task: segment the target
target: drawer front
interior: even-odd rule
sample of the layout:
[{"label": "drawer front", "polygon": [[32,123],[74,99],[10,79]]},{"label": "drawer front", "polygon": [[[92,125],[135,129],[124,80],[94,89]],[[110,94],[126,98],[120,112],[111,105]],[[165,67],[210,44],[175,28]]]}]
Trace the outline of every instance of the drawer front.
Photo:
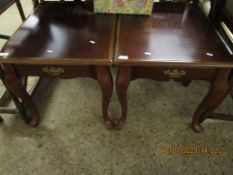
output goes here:
[{"label": "drawer front", "polygon": [[94,66],[82,66],[62,65],[14,65],[14,67],[16,71],[19,76],[37,76],[51,78],[66,78],[85,77],[93,77],[95,73],[95,71]]},{"label": "drawer front", "polygon": [[214,76],[217,69],[211,68],[179,68],[167,67],[163,68],[155,67],[134,67],[132,71],[132,75],[133,79],[138,78],[148,78],[160,81],[167,81],[173,79],[171,80],[180,81],[199,80],[204,80],[211,81],[213,76]]}]

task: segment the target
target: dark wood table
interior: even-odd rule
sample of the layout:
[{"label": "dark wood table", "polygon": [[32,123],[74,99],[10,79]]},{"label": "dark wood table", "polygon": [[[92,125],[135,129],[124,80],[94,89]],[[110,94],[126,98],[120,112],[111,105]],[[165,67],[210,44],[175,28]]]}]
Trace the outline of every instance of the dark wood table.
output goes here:
[{"label": "dark wood table", "polygon": [[34,13],[20,27],[10,39],[2,51],[7,54],[0,59],[4,73],[4,82],[9,90],[18,98],[19,98],[23,108],[28,107],[30,114],[30,118],[29,125],[36,126],[39,122],[39,113],[36,106],[20,81],[23,76],[37,76],[51,78],[66,78],[89,77],[97,80],[102,90],[103,98],[102,106],[104,123],[107,128],[112,128],[113,124],[108,115],[107,111],[113,88],[113,83],[109,65],[113,64],[113,47],[115,38],[115,26],[116,20],[114,15],[108,15],[94,14],[87,9],[74,2],[67,3],[51,3],[39,4]]},{"label": "dark wood table", "polygon": [[116,126],[118,128],[122,128],[125,123],[127,116],[127,91],[130,81],[140,78],[147,78],[160,81],[166,81],[171,80],[182,82],[187,85],[193,80],[205,80],[210,82],[211,86],[209,92],[197,109],[193,117],[192,124],[194,131],[199,132],[203,130],[200,124],[207,118],[215,118],[233,120],[223,115],[218,115],[213,112],[228,94],[232,86],[232,73],[233,61],[232,52],[225,46],[223,42],[217,34],[214,27],[196,4],[191,3],[189,4],[171,4],[160,8],[156,6],[152,16],[140,16],[120,15],[118,23],[118,27],[115,57],[115,64],[119,65],[118,73],[116,83],[117,92],[122,108],[122,115]]}]

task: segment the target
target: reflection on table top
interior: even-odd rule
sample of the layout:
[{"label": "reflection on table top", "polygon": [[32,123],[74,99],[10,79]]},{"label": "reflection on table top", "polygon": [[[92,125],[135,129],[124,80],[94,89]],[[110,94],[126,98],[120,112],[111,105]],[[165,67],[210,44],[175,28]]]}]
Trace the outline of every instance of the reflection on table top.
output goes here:
[{"label": "reflection on table top", "polygon": [[188,4],[187,6],[179,6],[178,8],[168,7],[169,9],[164,8],[156,11],[150,16],[140,16],[120,15],[118,23],[118,31],[115,56],[115,63],[119,64],[142,65],[152,65],[156,66],[166,65],[193,66],[216,67],[233,67],[233,58],[231,53],[223,43],[208,19],[196,5],[192,4]]},{"label": "reflection on table top", "polygon": [[16,32],[11,38],[2,52],[9,53],[9,57],[6,59],[1,58],[0,60],[1,64],[5,62],[10,63],[28,63],[33,64],[46,63],[50,64],[55,63],[72,64],[112,64],[113,54],[113,48],[115,24],[115,16],[111,15],[95,14],[82,7],[75,3],[45,3],[38,6],[33,15],[30,16]]}]

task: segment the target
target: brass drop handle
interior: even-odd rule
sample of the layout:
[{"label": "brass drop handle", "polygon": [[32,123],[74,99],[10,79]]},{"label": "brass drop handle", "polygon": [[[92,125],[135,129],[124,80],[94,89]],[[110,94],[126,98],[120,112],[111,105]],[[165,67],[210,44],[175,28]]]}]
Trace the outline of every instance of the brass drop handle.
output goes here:
[{"label": "brass drop handle", "polygon": [[164,73],[164,74],[170,78],[179,78],[185,75],[186,75],[186,71],[182,70],[174,69],[167,69],[169,70],[165,70]]},{"label": "brass drop handle", "polygon": [[50,75],[54,76],[58,76],[62,74],[63,72],[64,74],[64,69],[60,67],[45,67],[44,66],[43,71]]}]

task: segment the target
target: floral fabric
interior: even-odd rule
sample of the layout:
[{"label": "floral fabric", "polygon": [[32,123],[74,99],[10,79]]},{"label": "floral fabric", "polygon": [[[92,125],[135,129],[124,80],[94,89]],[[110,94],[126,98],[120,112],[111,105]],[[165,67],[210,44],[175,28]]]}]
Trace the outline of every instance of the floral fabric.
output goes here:
[{"label": "floral fabric", "polygon": [[97,13],[108,13],[125,14],[143,14],[148,15],[152,13],[153,0],[94,0],[94,5],[96,14]]}]

